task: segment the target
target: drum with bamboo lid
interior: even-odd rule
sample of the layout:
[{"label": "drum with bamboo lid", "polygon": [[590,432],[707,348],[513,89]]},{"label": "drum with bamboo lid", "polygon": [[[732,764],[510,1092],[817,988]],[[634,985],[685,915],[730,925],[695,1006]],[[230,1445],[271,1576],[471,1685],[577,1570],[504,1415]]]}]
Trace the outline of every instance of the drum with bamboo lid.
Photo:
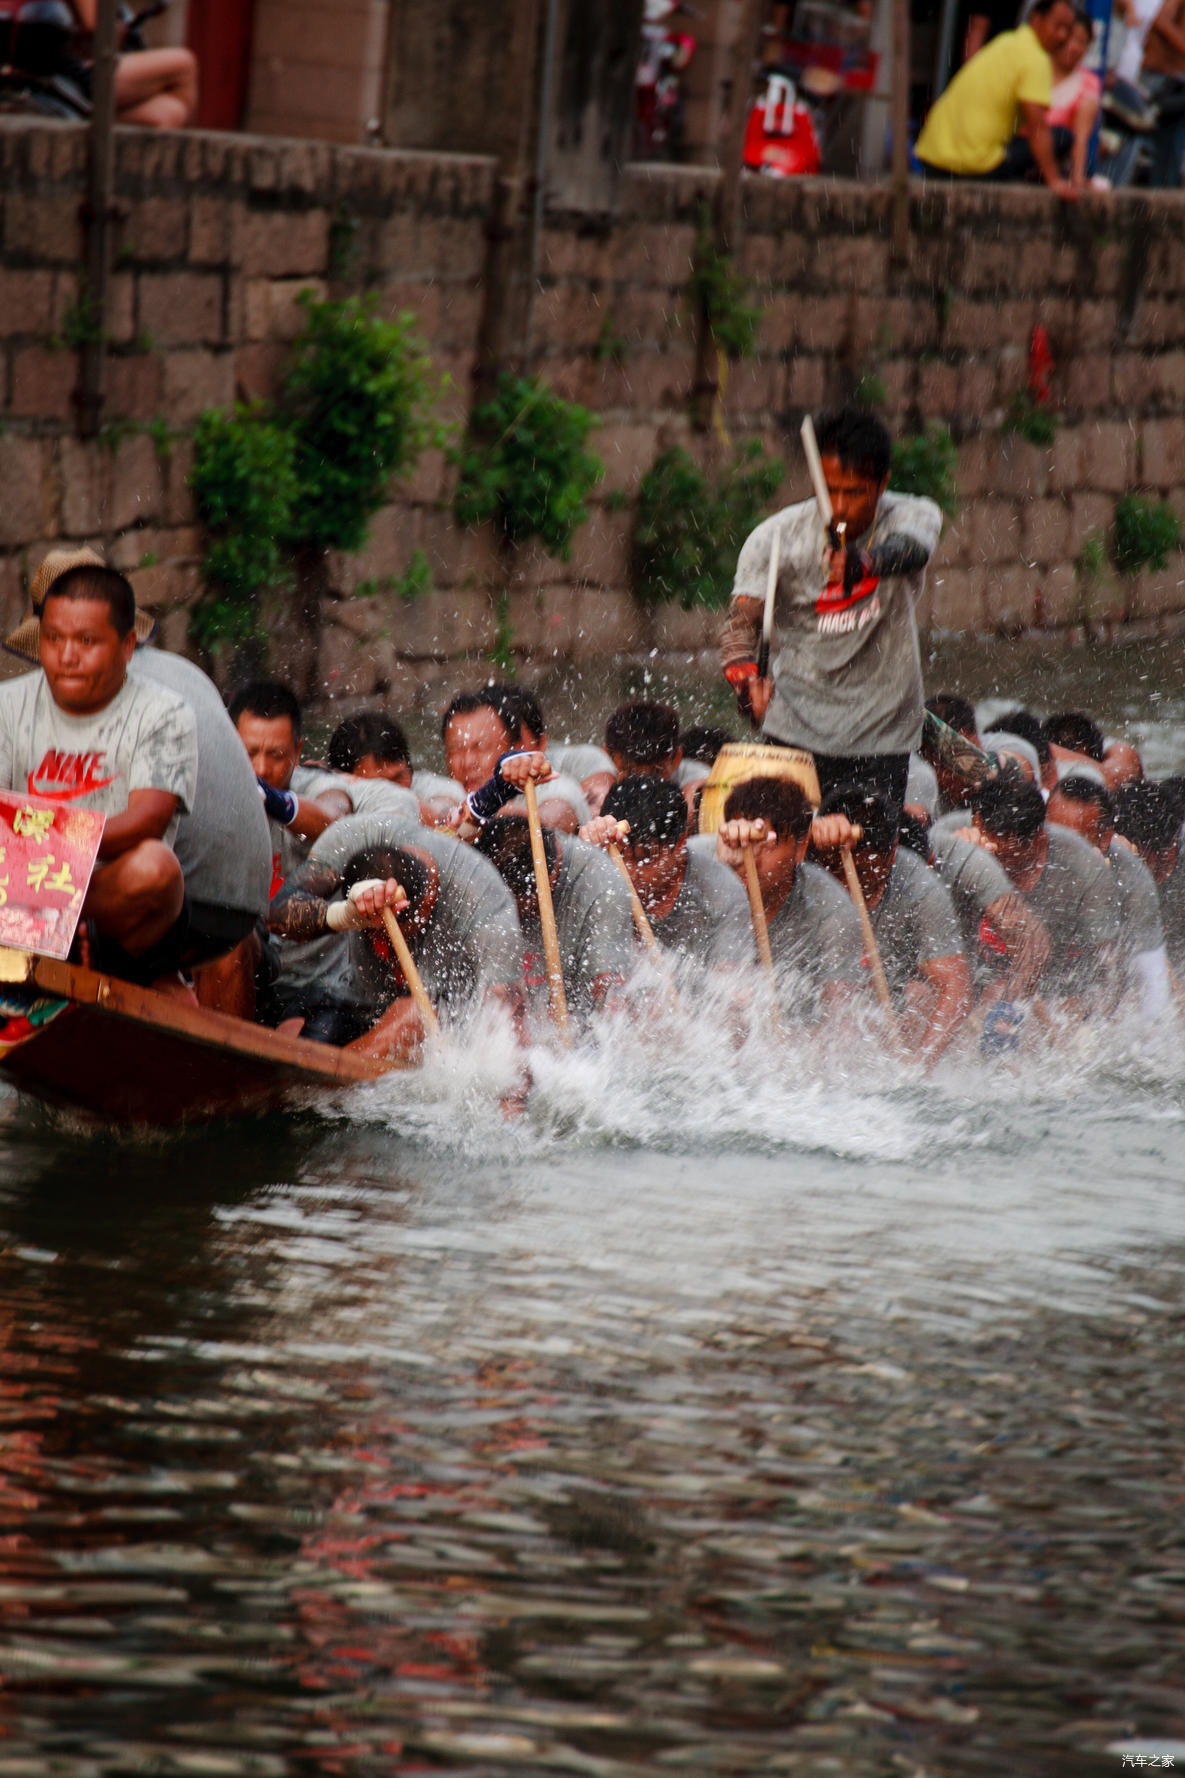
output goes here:
[{"label": "drum with bamboo lid", "polygon": [[702,788],[698,828],[701,833],[715,833],[722,824],[724,807],[730,792],[738,785],[758,776],[787,779],[799,785],[813,808],[819,806],[820,792],[813,756],[809,752],[794,748],[754,742],[740,742],[723,745]]}]

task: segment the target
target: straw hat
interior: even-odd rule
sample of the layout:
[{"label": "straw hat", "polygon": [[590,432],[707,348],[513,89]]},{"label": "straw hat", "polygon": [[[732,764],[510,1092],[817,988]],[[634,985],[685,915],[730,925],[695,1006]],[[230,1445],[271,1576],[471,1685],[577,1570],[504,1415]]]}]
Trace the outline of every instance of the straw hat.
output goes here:
[{"label": "straw hat", "polygon": [[717,832],[723,821],[723,810],[729,794],[734,787],[755,777],[767,776],[785,779],[798,784],[813,807],[817,807],[821,798],[813,756],[804,750],[765,743],[742,742],[723,745],[716,757],[701,795],[699,833]]},{"label": "straw hat", "polygon": [[[55,580],[73,568],[84,566],[107,566],[100,555],[88,547],[84,546],[77,549],[54,549],[47,554],[34,574],[30,590],[31,614],[3,641],[4,650],[35,663],[39,662],[39,633],[40,611],[46,597]],[[137,645],[143,645],[150,641],[156,630],[156,621],[149,613],[137,610],[134,623]]]}]

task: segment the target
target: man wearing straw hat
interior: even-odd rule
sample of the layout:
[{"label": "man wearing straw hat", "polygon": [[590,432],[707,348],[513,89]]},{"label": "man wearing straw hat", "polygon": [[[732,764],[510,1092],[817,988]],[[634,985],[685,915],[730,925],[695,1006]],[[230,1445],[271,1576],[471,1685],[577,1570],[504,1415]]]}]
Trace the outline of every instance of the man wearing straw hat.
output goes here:
[{"label": "man wearing straw hat", "polygon": [[[923,692],[914,608],[941,531],[941,512],[931,499],[888,491],[891,440],[880,421],[864,410],[848,409],[821,417],[817,428],[818,450],[831,510],[831,525],[825,526],[818,498],[792,505],[762,522],[748,537],[739,556],[730,610],[722,635],[722,664],[742,711],[763,728],[763,739],[812,753],[822,794],[847,782],[886,796],[896,822],[902,809],[910,755],[922,733]],[[782,643],[771,675],[758,673],[761,631],[770,579],[774,580],[774,618]]]}]

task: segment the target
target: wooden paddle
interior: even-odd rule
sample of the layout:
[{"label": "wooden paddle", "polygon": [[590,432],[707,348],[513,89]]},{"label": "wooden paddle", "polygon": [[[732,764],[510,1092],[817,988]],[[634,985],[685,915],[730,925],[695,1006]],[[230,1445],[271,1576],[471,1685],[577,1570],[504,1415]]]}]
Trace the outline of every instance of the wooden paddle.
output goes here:
[{"label": "wooden paddle", "polygon": [[[895,1036],[897,1032],[896,1014],[864,895],[859,880],[850,847],[845,846],[840,849],[845,878],[859,918],[866,952],[872,973],[875,991]],[[852,830],[857,841],[862,831],[857,827]]]},{"label": "wooden paddle", "polygon": [[780,1042],[784,1037],[779,1014],[776,979],[768,931],[768,926],[752,843],[746,842],[742,848],[743,863],[751,916],[760,961],[770,980],[771,992],[771,1015],[774,1032]]},{"label": "wooden paddle", "polygon": [[[662,976],[672,1012],[681,1011],[678,993],[666,960],[618,846],[611,843],[607,849],[610,857],[622,875],[628,890],[635,924],[655,968]],[[617,823],[619,835],[623,836],[629,833],[629,822],[622,820]]]},{"label": "wooden paddle", "polygon": [[527,778],[524,788],[540,919],[549,986],[549,998],[552,1019],[565,1047],[571,1047],[569,1019],[551,888],[538,805],[536,785],[533,778]]},{"label": "wooden paddle", "polygon": [[[610,857],[623,877],[629,893],[635,925],[651,957],[657,964],[661,959],[661,950],[648,917],[646,913],[619,848],[616,844],[610,844],[607,849]],[[629,832],[629,822],[619,821],[617,825],[619,835],[623,836]]]},{"label": "wooden paddle", "polygon": [[424,987],[423,982],[392,908],[386,905],[382,910],[383,923],[396,957],[416,1006],[420,1013],[426,1034],[435,1037],[440,1035],[439,1020]]}]

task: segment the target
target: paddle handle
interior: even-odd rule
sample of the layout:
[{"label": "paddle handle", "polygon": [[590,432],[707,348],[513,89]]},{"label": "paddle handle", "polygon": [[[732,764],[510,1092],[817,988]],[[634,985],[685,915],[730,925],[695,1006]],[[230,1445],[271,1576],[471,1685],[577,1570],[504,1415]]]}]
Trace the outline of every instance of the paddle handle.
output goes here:
[{"label": "paddle handle", "polygon": [[840,849],[845,877],[851,898],[856,907],[877,997],[896,1031],[896,1015],[871,921],[850,848],[846,846]]},{"label": "paddle handle", "polygon": [[420,1013],[426,1034],[437,1037],[440,1031],[439,1020],[424,987],[422,979],[391,907],[383,907],[382,912],[383,924],[416,1006]]},{"label": "paddle handle", "polygon": [[651,924],[639,897],[619,848],[615,845],[609,845],[608,854],[620,872],[627,886],[636,927],[647,949],[656,962],[661,958],[661,952]]},{"label": "paddle handle", "polygon": [[549,999],[552,1019],[565,1047],[571,1047],[569,1020],[552,894],[534,779],[528,778],[525,785],[525,794],[540,920],[549,987]]},{"label": "paddle handle", "polygon": [[751,843],[746,842],[742,848],[745,879],[753,928],[760,962],[769,977],[773,994],[771,1005],[774,1030],[780,1041],[783,1035],[779,1016],[774,968],[766,915],[763,902],[755,857]]}]

